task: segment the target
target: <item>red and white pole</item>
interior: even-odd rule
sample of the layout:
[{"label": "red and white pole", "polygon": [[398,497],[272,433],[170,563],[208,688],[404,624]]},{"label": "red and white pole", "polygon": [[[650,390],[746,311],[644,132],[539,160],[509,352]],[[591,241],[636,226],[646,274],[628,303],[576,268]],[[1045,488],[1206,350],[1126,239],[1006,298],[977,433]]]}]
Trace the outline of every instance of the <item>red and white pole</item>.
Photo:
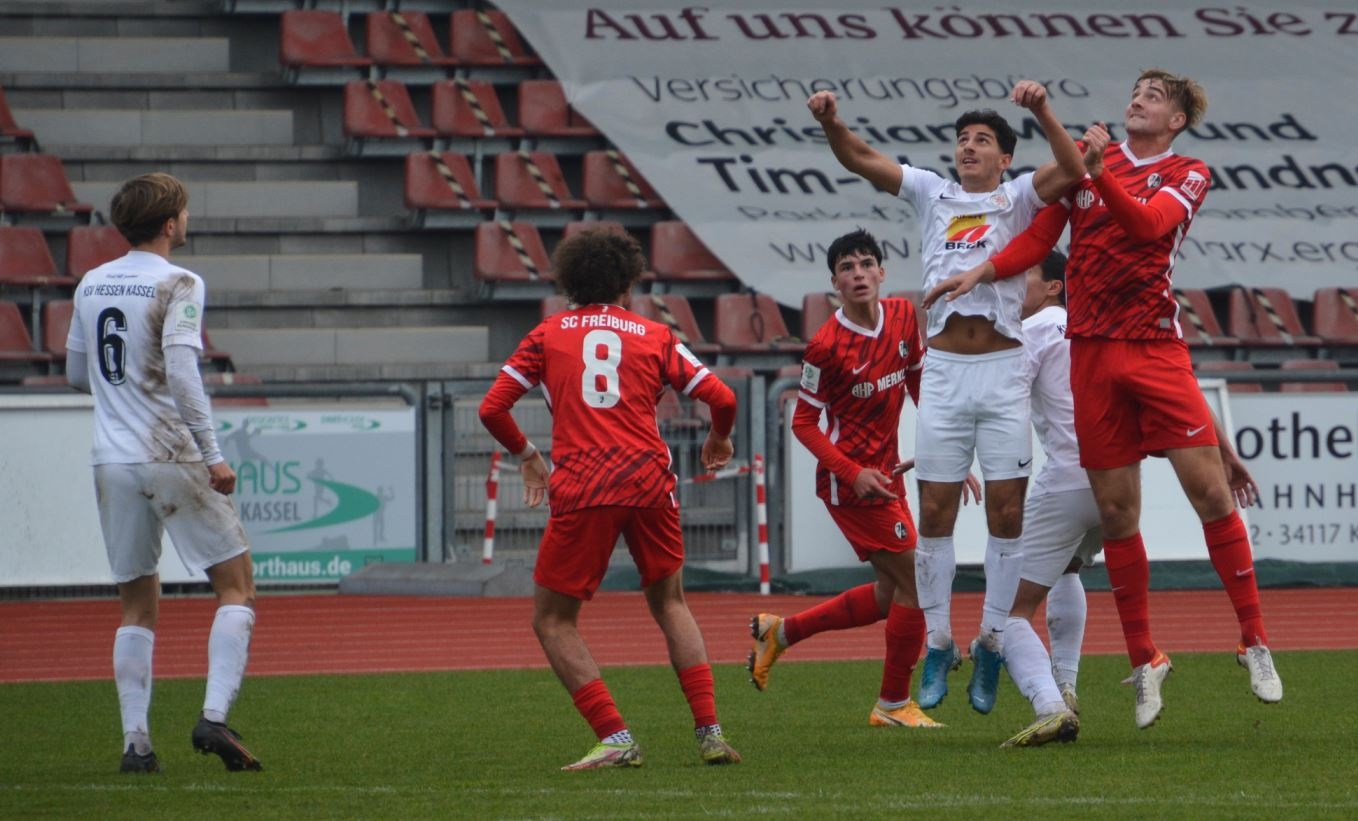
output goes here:
[{"label": "red and white pole", "polygon": [[754,458],[754,464],[756,499],[756,511],[758,530],[758,555],[760,571],[760,595],[769,595],[771,591],[769,559],[769,553],[764,460],[762,455],[756,454]]},{"label": "red and white pole", "polygon": [[497,502],[500,466],[500,452],[497,450],[492,453],[490,469],[486,483],[486,494],[487,498],[485,534],[483,545],[482,564],[491,564],[494,550],[494,533],[497,514]]}]

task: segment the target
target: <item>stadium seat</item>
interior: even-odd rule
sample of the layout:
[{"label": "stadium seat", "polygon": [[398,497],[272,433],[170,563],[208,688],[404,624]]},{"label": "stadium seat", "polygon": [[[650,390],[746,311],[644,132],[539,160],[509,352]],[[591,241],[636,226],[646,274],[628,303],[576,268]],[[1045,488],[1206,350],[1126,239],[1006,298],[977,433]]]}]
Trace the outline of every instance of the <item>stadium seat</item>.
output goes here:
[{"label": "stadium seat", "polygon": [[0,285],[32,287],[68,287],[75,284],[76,278],[59,275],[42,232],[38,228],[26,227],[0,227]]},{"label": "stadium seat", "polygon": [[35,350],[32,338],[29,334],[18,306],[12,302],[0,300],[0,381],[16,382],[27,376],[45,373],[52,358],[49,352]]},{"label": "stadium seat", "polygon": [[519,151],[502,153],[495,157],[495,195],[502,208],[513,210],[581,211],[587,203],[571,194],[556,157],[550,153]]},{"label": "stadium seat", "polygon": [[470,163],[464,155],[448,152],[427,151],[408,155],[405,160],[404,173],[404,203],[414,214],[415,224],[427,227],[438,225],[470,225],[483,219],[483,212],[492,211],[497,207],[496,201],[481,197]]},{"label": "stadium seat", "polygon": [[700,241],[687,224],[681,221],[664,221],[653,224],[651,238],[652,268],[659,279],[722,281],[736,282],[734,274],[714,255]]},{"label": "stadium seat", "polygon": [[394,67],[425,66],[448,67],[457,65],[457,60],[444,54],[439,44],[427,13],[419,11],[382,11],[368,14],[366,18],[366,51],[369,58],[379,66]]},{"label": "stadium seat", "polygon": [[765,293],[719,294],[715,301],[715,340],[728,354],[765,353],[769,352],[799,354],[804,351],[806,345],[790,336],[777,302]]},{"label": "stadium seat", "polygon": [[361,154],[368,146],[368,140],[396,141],[383,148],[383,153],[408,152],[410,140],[425,141],[425,148],[436,135],[435,131],[422,124],[404,84],[393,80],[362,80],[346,83],[344,97],[343,134],[350,140],[350,153]]},{"label": "stadium seat", "polygon": [[0,87],[0,144],[7,143],[12,143],[22,150],[27,151],[35,146],[34,133],[30,130],[22,128],[16,122],[8,106],[4,92],[3,87]]},{"label": "stadium seat", "polygon": [[42,348],[50,354],[54,360],[64,361],[67,354],[66,344],[72,318],[74,304],[73,300],[53,300],[44,305],[42,311]]},{"label": "stadium seat", "polygon": [[438,81],[432,87],[432,126],[440,136],[467,138],[517,138],[523,135],[523,129],[510,125],[504,113],[493,85],[483,80],[458,79]]},{"label": "stadium seat", "polygon": [[585,201],[591,209],[664,209],[665,204],[653,187],[643,178],[630,161],[615,150],[587,152],[584,157],[582,187]]},{"label": "stadium seat", "polygon": [[1316,335],[1320,337],[1328,358],[1358,365],[1358,289],[1323,288],[1315,291],[1313,307],[1313,328]]},{"label": "stadium seat", "polygon": [[89,271],[108,261],[122,257],[131,250],[131,246],[114,226],[77,226],[68,231],[66,249],[66,275],[78,279],[82,277]]},{"label": "stadium seat", "polygon": [[46,154],[13,154],[0,157],[0,210],[10,221],[38,214],[62,218],[74,216],[81,223],[87,223],[93,209],[91,205],[77,201],[59,157]]},{"label": "stadium seat", "polygon": [[512,282],[549,282],[553,280],[550,260],[536,225],[525,222],[483,222],[475,228],[473,272],[477,279],[487,283]]},{"label": "stadium seat", "polygon": [[837,294],[828,292],[824,293],[813,292],[805,295],[803,299],[802,314],[802,338],[806,340],[812,339],[819,330],[834,314],[842,304]]},{"label": "stadium seat", "polygon": [[339,12],[319,10],[291,10],[281,13],[279,60],[284,69],[287,81],[291,83],[312,82],[331,83],[342,82],[372,65],[372,59],[358,55],[352,44],[343,18]]},{"label": "stadium seat", "polygon": [[706,341],[700,329],[688,300],[681,295],[669,294],[647,294],[633,296],[631,309],[636,313],[651,320],[663,323],[670,327],[692,352],[699,355],[713,355],[720,351],[720,345]]},{"label": "stadium seat", "polygon": [[1208,294],[1201,289],[1174,289],[1173,293],[1179,308],[1179,321],[1186,342],[1190,348],[1195,359],[1201,361],[1207,358],[1232,358],[1241,341],[1226,335],[1220,325]]},{"label": "stadium seat", "polygon": [[52,388],[69,388],[70,384],[65,374],[42,374],[25,376],[20,380],[20,384],[25,387]]},{"label": "stadium seat", "polygon": [[1228,380],[1227,389],[1233,393],[1259,393],[1264,391],[1261,383],[1232,380],[1229,375],[1244,372],[1252,372],[1256,370],[1250,362],[1227,360],[1210,360],[1195,363],[1195,371],[1200,378],[1224,378]]},{"label": "stadium seat", "polygon": [[518,87],[518,123],[530,137],[596,138],[601,136],[598,130],[568,104],[561,85],[556,79],[532,79],[522,81]]},{"label": "stadium seat", "polygon": [[1286,290],[1279,288],[1247,288],[1232,289],[1229,302],[1228,332],[1241,340],[1250,360],[1277,362],[1319,347],[1322,340],[1307,333],[1301,323],[1294,303]]},{"label": "stadium seat", "polygon": [[459,62],[474,66],[495,66],[536,67],[541,65],[540,59],[529,52],[506,15],[502,11],[462,9],[453,11],[450,17],[449,55]]},{"label": "stadium seat", "polygon": [[[1302,381],[1282,382],[1279,387],[1280,392],[1288,393],[1333,392],[1343,392],[1347,390],[1345,381]],[[1331,360],[1296,359],[1279,362],[1279,370],[1286,371],[1320,373],[1337,373],[1340,369],[1338,362]]]},{"label": "stadium seat", "polygon": [[212,343],[205,326],[201,332],[201,338],[203,345],[203,349],[200,354],[200,362],[208,365],[218,371],[230,371],[234,370],[229,352],[216,348]]}]

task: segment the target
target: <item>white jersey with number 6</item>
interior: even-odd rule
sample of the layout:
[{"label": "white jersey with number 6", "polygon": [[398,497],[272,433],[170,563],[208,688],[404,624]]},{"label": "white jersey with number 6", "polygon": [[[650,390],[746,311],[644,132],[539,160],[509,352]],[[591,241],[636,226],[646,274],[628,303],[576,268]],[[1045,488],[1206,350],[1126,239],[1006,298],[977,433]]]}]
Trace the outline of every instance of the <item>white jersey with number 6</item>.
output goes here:
[{"label": "white jersey with number 6", "polygon": [[200,277],[153,253],[134,250],[87,273],[76,288],[73,317],[67,344],[69,350],[87,354],[88,377],[95,400],[95,429],[91,463],[95,464],[202,461],[202,455],[177,410],[167,385],[164,346],[186,345],[200,350],[205,288]]}]

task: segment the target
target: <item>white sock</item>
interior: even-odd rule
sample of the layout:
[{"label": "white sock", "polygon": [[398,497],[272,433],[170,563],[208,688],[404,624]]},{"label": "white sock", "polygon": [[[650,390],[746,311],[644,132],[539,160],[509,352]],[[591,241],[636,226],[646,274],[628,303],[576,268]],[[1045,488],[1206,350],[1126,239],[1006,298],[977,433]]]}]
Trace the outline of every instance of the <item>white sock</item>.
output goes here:
[{"label": "white sock", "polygon": [[1052,648],[1053,673],[1058,683],[1076,684],[1087,615],[1087,601],[1082,582],[1078,573],[1066,573],[1059,578],[1048,594],[1046,609],[1047,626]]},{"label": "white sock", "polygon": [[992,635],[998,644],[1002,644],[1002,635],[1016,596],[1023,556],[1021,539],[1002,539],[991,535],[988,540],[985,558],[985,593],[981,625],[981,636]]},{"label": "white sock", "polygon": [[116,631],[113,649],[113,662],[116,686],[119,696],[125,750],[127,745],[132,745],[138,754],[145,755],[151,751],[148,714],[152,690],[152,667],[154,644],[154,632],[148,629],[136,626],[123,626]]},{"label": "white sock", "polygon": [[1050,657],[1028,619],[1012,617],[1007,620],[1004,649],[1004,662],[1011,677],[1024,696],[1030,700],[1037,715],[1041,716],[1066,709],[1064,702],[1052,676]]},{"label": "white sock", "polygon": [[942,650],[951,642],[950,607],[951,595],[956,568],[955,544],[952,536],[940,537],[919,537],[915,553],[917,594],[920,606],[924,613],[927,632],[927,645]]},{"label": "white sock", "polygon": [[239,690],[244,674],[255,616],[251,608],[240,605],[225,605],[218,608],[210,633],[208,644],[209,668],[203,714],[209,721],[224,723]]}]

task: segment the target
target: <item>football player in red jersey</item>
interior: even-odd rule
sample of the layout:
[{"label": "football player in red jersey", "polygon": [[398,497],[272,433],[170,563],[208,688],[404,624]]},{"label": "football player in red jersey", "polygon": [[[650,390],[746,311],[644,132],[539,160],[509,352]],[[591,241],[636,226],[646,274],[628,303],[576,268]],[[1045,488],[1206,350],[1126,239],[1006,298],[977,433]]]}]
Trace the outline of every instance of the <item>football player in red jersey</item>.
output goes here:
[{"label": "football player in red jersey", "polygon": [[[535,567],[534,630],[552,667],[600,742],[567,770],[640,766],[641,752],[621,716],[576,625],[581,605],[592,597],[603,578],[619,535],[623,536],[640,573],[649,610],[666,637],[670,657],[692,711],[702,760],[710,764],[738,763],[741,756],[724,740],[716,712],[712,674],[701,633],[683,597],[682,570],[684,552],[670,451],[658,433],[655,405],[667,386],[710,405],[712,426],[701,452],[702,464],[711,471],[726,466],[733,452],[730,436],[736,413],[735,395],[664,326],[627,311],[632,289],[646,265],[638,243],[630,237],[594,229],[564,240],[553,254],[557,279],[573,308],[547,318],[526,336],[502,369],[479,409],[483,424],[502,445],[521,460],[525,503],[536,507],[548,496],[551,510]],[[529,389],[540,384],[552,414],[552,469],[515,423],[509,410]]]},{"label": "football player in red jersey", "polygon": [[988,262],[939,284],[926,295],[926,304],[946,294],[952,300],[981,282],[1018,274],[1048,253],[1068,219],[1072,228],[1068,292],[1071,375],[1081,462],[1089,473],[1105,533],[1105,559],[1134,672],[1137,725],[1145,729],[1155,722],[1163,708],[1161,687],[1172,667],[1151,639],[1148,608],[1149,568],[1140,532],[1140,461],[1147,455],[1167,456],[1203,526],[1210,559],[1232,602],[1242,631],[1236,659],[1249,671],[1252,691],[1263,702],[1278,702],[1283,689],[1268,649],[1248,535],[1235,505],[1251,503],[1258,490],[1199,391],[1172,294],[1171,277],[1177,251],[1210,187],[1210,172],[1202,162],[1176,154],[1170,145],[1177,135],[1200,120],[1208,101],[1198,82],[1153,68],[1138,77],[1124,116],[1125,142],[1111,145],[1107,128],[1095,124],[1085,135],[1086,178],[1071,188],[1061,202],[1039,214],[1031,229]]},{"label": "football player in red jersey", "polygon": [[[880,299],[879,292],[885,276],[878,241],[862,229],[835,239],[827,253],[832,285],[843,304],[808,343],[792,431],[817,458],[817,492],[860,560],[871,562],[877,579],[786,619],[765,612],[753,617],[751,629],[756,644],[748,661],[753,683],[761,691],[767,686],[770,667],[788,647],[816,633],[872,624],[886,617],[886,650],[882,684],[868,723],[885,727],[939,727],[909,696],[911,678],[924,641],[924,618],[918,603],[915,580],[916,531],[906,500],[898,447],[898,423],[907,393],[917,404],[924,350],[913,305],[906,299]],[[823,411],[828,418],[824,432],[819,425]]]}]

